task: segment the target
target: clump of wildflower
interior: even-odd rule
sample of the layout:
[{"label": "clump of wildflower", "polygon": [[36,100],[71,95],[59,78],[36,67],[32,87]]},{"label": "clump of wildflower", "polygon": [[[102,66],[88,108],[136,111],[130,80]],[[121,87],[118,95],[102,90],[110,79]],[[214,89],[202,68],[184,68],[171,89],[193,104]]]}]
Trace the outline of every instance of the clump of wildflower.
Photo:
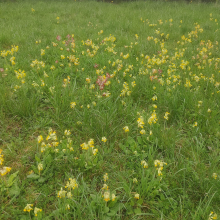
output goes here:
[{"label": "clump of wildflower", "polygon": [[105,142],[107,141],[106,137],[102,137],[102,141]]},{"label": "clump of wildflower", "polygon": [[9,167],[4,167],[0,169],[0,173],[2,177],[3,176],[10,172],[11,170],[11,168]]},{"label": "clump of wildflower", "polygon": [[130,127],[126,126],[122,129],[126,132],[129,132],[129,128]]},{"label": "clump of wildflower", "polygon": [[105,173],[103,177],[105,183],[108,179],[108,173]]},{"label": "clump of wildflower", "polygon": [[105,191],[103,195],[105,201],[108,202],[110,199],[110,191]]},{"label": "clump of wildflower", "polygon": [[137,178],[133,178],[133,183],[137,183],[138,182]]},{"label": "clump of wildflower", "polygon": [[213,173],[212,176],[214,179],[217,179],[217,173]]},{"label": "clump of wildflower", "polygon": [[102,90],[103,90],[107,82],[110,77],[110,74],[108,73],[107,72],[106,76],[99,76],[96,82],[99,86],[99,89]]},{"label": "clump of wildflower", "polygon": [[115,194],[112,194],[111,197],[112,197],[112,201],[115,201],[116,197]]},{"label": "clump of wildflower", "polygon": [[212,211],[209,215],[209,216],[208,220],[216,220],[217,218],[217,214]]},{"label": "clump of wildflower", "polygon": [[110,188],[106,185],[108,184],[103,184],[102,190],[108,190]]},{"label": "clump of wildflower", "polygon": [[63,190],[62,186],[61,189],[58,193],[58,197],[60,198],[64,198],[66,195],[67,191]]},{"label": "clump of wildflower", "polygon": [[168,164],[164,162],[159,160],[155,160],[154,163],[155,167],[158,167],[156,168],[158,171],[158,176],[161,176],[162,174],[161,170],[162,171],[163,170],[163,166]]},{"label": "clump of wildflower", "polygon": [[43,138],[41,134],[40,137],[39,135],[37,139],[39,144],[40,143],[43,141]]},{"label": "clump of wildflower", "polygon": [[[11,168],[9,167],[4,167],[0,169],[0,175],[3,176],[10,172],[11,170]],[[1,154],[2,153],[2,149],[0,149],[0,165],[2,165],[4,160],[3,157],[5,155]]]},{"label": "clump of wildflower", "polygon": [[70,130],[65,130],[64,133],[64,135],[69,136],[71,134]]},{"label": "clump of wildflower", "polygon": [[46,139],[46,140],[50,140],[55,141],[57,140],[56,131],[53,131],[51,127],[49,130],[49,133]]},{"label": "clump of wildflower", "polygon": [[171,113],[167,112],[166,111],[164,118],[164,119],[168,120],[168,115]]},{"label": "clump of wildflower", "polygon": [[25,212],[29,212],[34,209],[31,207],[34,205],[32,204],[27,204],[23,211]]},{"label": "clump of wildflower", "polygon": [[134,196],[134,198],[138,200],[140,196],[137,192]]},{"label": "clump of wildflower", "polygon": [[74,109],[76,105],[76,102],[71,102],[70,105],[70,107]]},{"label": "clump of wildflower", "polygon": [[155,110],[154,110],[152,114],[151,113],[151,117],[148,119],[148,123],[151,125],[153,122],[155,124],[158,119],[157,120],[157,116]]},{"label": "clump of wildflower", "polygon": [[146,133],[146,132],[143,128],[140,132],[141,135],[142,133],[142,135]]},{"label": "clump of wildflower", "polygon": [[196,127],[198,125],[196,121],[193,125],[193,127]]},{"label": "clump of wildflower", "polygon": [[65,188],[68,188],[69,191],[72,187],[72,189],[78,188],[78,185],[75,179],[69,178],[69,180],[66,185]]},{"label": "clump of wildflower", "polygon": [[41,163],[38,164],[38,168],[39,174],[42,169],[43,171],[43,164]]},{"label": "clump of wildflower", "polygon": [[143,161],[142,159],[141,164],[143,167],[144,168],[148,168],[148,164],[144,159]]},{"label": "clump of wildflower", "polygon": [[37,216],[37,213],[42,211],[42,209],[36,207],[35,206],[34,211],[35,216]]},{"label": "clump of wildflower", "polygon": [[139,119],[138,117],[137,123],[138,121],[138,127],[143,128],[144,123],[145,124],[142,116],[141,115]]},{"label": "clump of wildflower", "polygon": [[152,102],[153,101],[157,100],[157,96],[155,94],[152,98]]}]

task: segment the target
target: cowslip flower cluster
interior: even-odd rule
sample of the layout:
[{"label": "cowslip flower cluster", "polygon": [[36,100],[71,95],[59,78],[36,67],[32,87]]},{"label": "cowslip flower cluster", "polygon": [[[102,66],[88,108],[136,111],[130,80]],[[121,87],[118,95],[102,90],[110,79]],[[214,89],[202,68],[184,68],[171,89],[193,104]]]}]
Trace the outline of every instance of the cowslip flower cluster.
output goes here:
[{"label": "cowslip flower cluster", "polygon": [[148,164],[144,159],[143,161],[142,159],[141,164],[143,167],[144,168],[148,168]]},{"label": "cowslip flower cluster", "polygon": [[162,174],[161,170],[162,171],[163,170],[163,166],[168,164],[164,162],[159,160],[155,160],[154,163],[155,167],[158,167],[156,168],[158,171],[158,176],[161,176]]},{"label": "cowslip flower cluster", "polygon": [[168,120],[168,115],[171,113],[167,112],[166,112],[164,116],[164,119]]},{"label": "cowslip flower cluster", "polygon": [[137,121],[138,123],[138,127],[143,128],[144,123],[145,125],[144,120],[142,116],[140,116]]},{"label": "cowslip flower cluster", "polygon": [[[11,170],[11,168],[9,167],[3,167],[0,169],[0,173],[2,177],[3,176],[10,172]],[[0,165],[3,165],[3,161],[4,161],[3,157],[4,155],[2,153],[2,149],[0,149]]]},{"label": "cowslip flower cluster", "polygon": [[158,120],[157,117],[155,110],[153,110],[153,112],[148,120],[148,123],[151,125],[153,122],[155,124],[157,121]]},{"label": "cowslip flower cluster", "polygon": [[[111,201],[109,200],[115,201],[116,198],[118,198],[114,195],[116,194],[110,193],[110,191],[108,185],[105,183],[104,185],[103,183],[102,192],[102,196],[105,202]],[[108,175],[106,172],[103,177],[104,181],[105,182],[108,180]]]},{"label": "cowslip flower cluster", "polygon": [[126,126],[122,129],[126,132],[129,132],[129,128],[130,127]]},{"label": "cowslip flower cluster", "polygon": [[217,214],[212,211],[209,215],[209,216],[208,220],[216,220],[217,218]]},{"label": "cowslip flower cluster", "polygon": [[94,156],[98,153],[98,149],[96,148],[94,148],[94,139],[91,139],[87,142],[89,143],[83,143],[79,146],[81,146],[83,150],[89,150],[87,149],[91,148],[92,153]]},{"label": "cowslip flower cluster", "polygon": [[[51,127],[48,132],[48,134],[45,141],[42,135],[39,135],[37,138],[38,144],[40,144],[42,153],[48,149],[52,149],[52,151],[57,152],[55,153],[59,152],[59,149],[57,147],[64,141],[60,140],[59,142],[56,134],[56,130],[55,132]],[[67,140],[67,144],[66,144],[64,149],[61,150],[64,152],[68,149],[71,151],[75,151],[74,150],[72,146],[72,141],[70,137],[68,136],[71,134],[70,130],[66,130],[65,129],[63,138],[66,138]]]}]

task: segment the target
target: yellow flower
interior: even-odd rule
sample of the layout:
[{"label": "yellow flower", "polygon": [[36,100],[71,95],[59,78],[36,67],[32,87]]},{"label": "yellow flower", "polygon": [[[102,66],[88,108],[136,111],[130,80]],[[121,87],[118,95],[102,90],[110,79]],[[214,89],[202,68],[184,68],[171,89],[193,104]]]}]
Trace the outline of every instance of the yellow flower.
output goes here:
[{"label": "yellow flower", "polygon": [[139,119],[138,117],[137,123],[138,121],[138,127],[144,128],[143,127],[144,123],[145,124],[142,116],[141,115]]},{"label": "yellow flower", "polygon": [[11,168],[9,167],[2,167],[4,168],[0,169],[0,173],[2,177],[3,176],[10,172],[11,170]]},{"label": "yellow flower", "polygon": [[65,56],[63,55],[61,55],[61,59],[65,59]]},{"label": "yellow flower", "polygon": [[142,135],[146,133],[146,132],[143,128],[140,132],[141,135],[142,133]]},{"label": "yellow flower", "polygon": [[45,50],[41,49],[41,56],[45,55]]},{"label": "yellow flower", "polygon": [[76,105],[76,102],[71,102],[70,105],[70,107],[74,109]]},{"label": "yellow flower", "polygon": [[103,196],[105,201],[108,202],[110,199],[110,193],[111,192],[107,191],[103,193],[105,194]]},{"label": "yellow flower", "polygon": [[164,118],[164,119],[168,120],[168,115],[171,113],[167,112],[166,111]]},{"label": "yellow flower", "polygon": [[115,201],[116,197],[115,194],[112,194],[112,201]]},{"label": "yellow flower", "polygon": [[130,127],[126,126],[122,129],[126,132],[129,132],[129,128]]},{"label": "yellow flower", "polygon": [[152,98],[153,101],[157,100],[157,96],[155,94]]},{"label": "yellow flower", "polygon": [[135,199],[139,199],[139,195],[140,196],[137,192],[134,196]]},{"label": "yellow flower", "polygon": [[31,8],[31,11],[34,12],[35,12],[35,9]]},{"label": "yellow flower", "polygon": [[34,209],[31,207],[34,205],[32,204],[27,204],[23,211],[26,212],[26,211],[29,212]]},{"label": "yellow flower", "polygon": [[75,179],[69,178],[70,181],[68,182],[67,183],[65,187],[66,189],[67,187],[69,191],[72,187],[72,189],[78,188],[78,185]]},{"label": "yellow flower", "polygon": [[196,127],[197,126],[197,122],[196,121],[193,125],[193,127]]},{"label": "yellow flower", "polygon": [[148,168],[148,165],[146,161],[144,159],[143,161],[142,159],[141,164],[143,167],[144,168]]},{"label": "yellow flower", "polygon": [[68,191],[63,190],[61,186],[61,189],[58,193],[58,197],[61,198],[63,197],[64,198],[67,192]]},{"label": "yellow flower", "polygon": [[105,173],[104,177],[103,175],[104,181],[105,183],[108,179],[108,173]]},{"label": "yellow flower", "polygon": [[209,109],[206,111],[210,113],[211,111],[211,109]]},{"label": "yellow flower", "polygon": [[37,141],[38,139],[38,143],[42,143],[40,142],[43,141],[43,138],[41,134],[39,137],[38,135]]},{"label": "yellow flower", "polygon": [[213,173],[212,176],[214,179],[217,179],[217,173]]},{"label": "yellow flower", "polygon": [[105,142],[107,141],[106,137],[102,137],[102,141]]},{"label": "yellow flower", "polygon": [[95,157],[96,153],[97,155],[98,149],[93,149],[93,154]]},{"label": "yellow flower", "polygon": [[37,215],[37,213],[42,211],[43,210],[36,207],[34,209],[34,213],[36,217]]},{"label": "yellow flower", "polygon": [[71,134],[70,130],[65,130],[64,133],[64,135],[69,136]]},{"label": "yellow flower", "polygon": [[43,171],[43,165],[44,164],[40,163],[39,162],[38,167],[39,173],[42,169]]},{"label": "yellow flower", "polygon": [[134,178],[133,181],[133,183],[137,183],[138,182],[137,178]]}]

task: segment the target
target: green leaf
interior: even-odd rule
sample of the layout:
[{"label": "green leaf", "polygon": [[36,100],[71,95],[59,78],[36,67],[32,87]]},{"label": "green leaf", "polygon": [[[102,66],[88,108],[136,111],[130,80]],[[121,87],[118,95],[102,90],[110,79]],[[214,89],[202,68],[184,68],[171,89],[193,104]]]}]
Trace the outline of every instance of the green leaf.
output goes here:
[{"label": "green leaf", "polygon": [[9,190],[9,195],[12,196],[18,196],[20,193],[20,189],[17,184],[17,181]]},{"label": "green leaf", "polygon": [[39,163],[41,163],[41,161],[39,157],[35,154],[35,160]]},{"label": "green leaf", "polygon": [[137,138],[138,143],[141,145],[143,144],[142,138],[143,137],[139,136]]},{"label": "green leaf", "polygon": [[34,173],[31,173],[31,174],[27,176],[27,178],[32,179],[38,179],[40,176]]},{"label": "green leaf", "polygon": [[134,209],[135,214],[141,214],[141,209],[139,208],[135,208],[137,209]]},{"label": "green leaf", "polygon": [[143,199],[140,199],[136,202],[141,205],[143,203]]},{"label": "green leaf", "polygon": [[105,206],[103,210],[104,213],[108,213],[109,212],[109,208]]},{"label": "green leaf", "polygon": [[11,187],[13,184],[15,180],[15,178],[16,178],[19,171],[18,171],[14,173],[10,175],[10,176],[7,182],[7,187]]},{"label": "green leaf", "polygon": [[113,210],[112,210],[108,213],[106,214],[109,216],[115,216],[116,214],[117,213]]},{"label": "green leaf", "polygon": [[45,182],[46,178],[40,177],[38,180],[38,182],[42,183]]}]

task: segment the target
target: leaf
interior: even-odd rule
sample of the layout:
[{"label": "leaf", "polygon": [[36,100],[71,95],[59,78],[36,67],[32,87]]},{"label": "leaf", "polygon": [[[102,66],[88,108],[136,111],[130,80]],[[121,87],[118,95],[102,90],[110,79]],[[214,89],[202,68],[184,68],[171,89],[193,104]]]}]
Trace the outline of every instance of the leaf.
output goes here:
[{"label": "leaf", "polygon": [[118,211],[123,209],[124,208],[124,204],[122,203],[116,203],[115,206],[110,210],[114,210],[117,214]]},{"label": "leaf", "polygon": [[40,177],[38,180],[38,182],[42,183],[45,182],[46,178]]},{"label": "leaf", "polygon": [[11,187],[13,185],[15,178],[16,178],[19,171],[18,171],[14,173],[10,175],[10,176],[7,182],[7,187]]},{"label": "leaf", "polygon": [[35,154],[35,160],[39,163],[41,163],[41,161],[39,157]]},{"label": "leaf", "polygon": [[17,184],[17,181],[9,190],[9,195],[12,196],[18,196],[20,193],[20,189]]},{"label": "leaf", "polygon": [[27,178],[32,179],[38,179],[40,176],[34,173],[31,173],[31,174],[27,176]]},{"label": "leaf", "polygon": [[103,210],[104,213],[108,213],[109,212],[109,208],[105,206]]},{"label": "leaf", "polygon": [[143,137],[139,136],[137,138],[138,143],[141,145],[143,144],[142,138]]},{"label": "leaf", "polygon": [[140,199],[136,202],[141,205],[143,203],[143,199]]},{"label": "leaf", "polygon": [[115,216],[116,214],[117,213],[113,210],[112,210],[108,213],[106,214],[109,216]]},{"label": "leaf", "polygon": [[137,209],[134,209],[135,214],[141,214],[141,209],[139,208],[135,208]]}]

